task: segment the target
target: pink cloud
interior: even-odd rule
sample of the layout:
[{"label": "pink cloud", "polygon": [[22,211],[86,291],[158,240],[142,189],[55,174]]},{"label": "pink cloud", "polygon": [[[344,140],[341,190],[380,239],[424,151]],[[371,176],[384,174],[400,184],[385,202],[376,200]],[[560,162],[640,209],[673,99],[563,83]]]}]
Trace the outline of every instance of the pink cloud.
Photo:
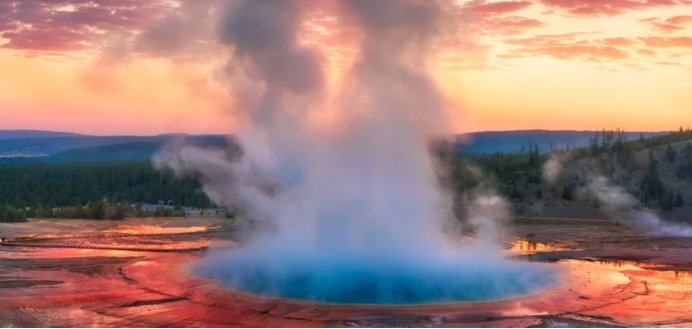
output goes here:
[{"label": "pink cloud", "polygon": [[596,16],[612,16],[617,15],[634,10],[641,10],[650,8],[665,7],[670,7],[691,4],[686,0],[539,0],[545,5],[549,7],[565,11],[572,15],[589,17]]},{"label": "pink cloud", "polygon": [[529,8],[535,4],[531,1],[525,1],[521,0],[509,1],[489,2],[485,0],[474,0],[464,3],[459,9],[459,22],[463,27],[464,33],[471,35],[486,35],[494,36],[519,35],[529,30],[544,26],[546,24],[536,19],[516,15],[517,12]]},{"label": "pink cloud", "polygon": [[483,19],[473,20],[467,23],[464,29],[465,33],[471,33],[480,35],[501,36],[520,35],[530,30],[545,26],[544,22],[535,19],[512,15],[510,16],[484,17]]},{"label": "pink cloud", "polygon": [[95,36],[63,27],[54,27],[49,31],[41,29],[33,30],[27,30],[20,32],[8,32],[2,33],[2,37],[11,41],[3,47],[18,49],[31,50],[40,52],[65,51],[79,51],[88,49]]},{"label": "pink cloud", "polygon": [[486,26],[486,29],[491,30],[494,28],[497,33],[503,35],[512,35],[519,34],[523,33],[528,30],[545,26],[545,23],[535,19],[528,18],[517,16],[509,16],[511,17],[502,18],[490,23],[490,26]]},{"label": "pink cloud", "polygon": [[[135,30],[146,30],[164,18],[173,15],[186,15],[182,11],[194,11],[197,7],[212,4],[223,4],[226,0],[204,0],[184,1],[180,8],[170,1],[160,0],[40,0],[22,1],[0,0],[0,34],[9,41],[1,47],[41,53],[58,52],[68,52],[88,50],[99,50],[104,46],[110,36],[123,34],[132,36]],[[69,6],[71,10],[63,10]]]},{"label": "pink cloud", "polygon": [[520,47],[500,57],[502,58],[530,57],[545,56],[561,60],[584,61],[599,62],[606,61],[623,60],[631,57],[628,52],[616,47],[620,45],[629,45],[633,43],[631,40],[624,38],[611,38],[600,40],[589,41],[582,38],[586,34],[580,33],[567,33],[569,34],[547,35],[538,35],[530,38],[512,39],[505,41],[509,44]]},{"label": "pink cloud", "polygon": [[484,0],[475,0],[465,4],[462,8],[462,12],[477,16],[493,16],[507,14],[525,9],[533,5],[530,1],[512,1],[492,2],[488,2]]}]

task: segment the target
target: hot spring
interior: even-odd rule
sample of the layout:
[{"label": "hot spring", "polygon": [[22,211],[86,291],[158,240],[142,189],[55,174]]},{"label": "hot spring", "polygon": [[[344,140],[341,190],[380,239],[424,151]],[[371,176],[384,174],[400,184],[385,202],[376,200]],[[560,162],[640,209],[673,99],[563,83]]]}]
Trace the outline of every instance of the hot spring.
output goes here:
[{"label": "hot spring", "polygon": [[[184,146],[157,155],[156,166],[201,179],[205,193],[216,203],[234,210],[239,218],[269,223],[277,230],[271,234],[254,234],[247,243],[225,255],[212,255],[195,268],[198,274],[220,280],[234,289],[264,296],[292,298],[331,303],[406,304],[494,300],[528,294],[555,283],[556,275],[545,265],[506,261],[493,246],[502,227],[502,219],[510,216],[507,206],[491,187],[482,185],[470,191],[450,191],[441,181],[443,167],[431,146],[431,137],[451,132],[447,98],[438,88],[430,65],[444,44],[464,33],[455,30],[452,16],[457,11],[452,1],[389,0],[287,1],[243,0],[232,2],[219,24],[219,41],[233,53],[223,71],[229,74],[241,129],[235,135],[243,151],[233,156],[225,150]],[[352,39],[351,65],[340,84],[327,83],[327,72],[330,68],[327,46],[302,41],[307,25],[330,21],[330,28],[348,30],[358,36]],[[455,220],[452,194],[463,192],[469,220],[479,231],[476,247],[450,248],[442,229]],[[317,15],[327,20],[309,21]]]},{"label": "hot spring", "polygon": [[551,265],[526,263],[506,260],[498,261],[468,254],[452,255],[410,256],[378,258],[371,255],[328,253],[301,254],[276,250],[267,250],[266,254],[241,250],[232,254],[207,260],[195,268],[197,274],[219,280],[233,289],[261,296],[305,300],[324,303],[409,305],[414,304],[472,302],[506,299],[536,293],[557,283],[557,271]]}]

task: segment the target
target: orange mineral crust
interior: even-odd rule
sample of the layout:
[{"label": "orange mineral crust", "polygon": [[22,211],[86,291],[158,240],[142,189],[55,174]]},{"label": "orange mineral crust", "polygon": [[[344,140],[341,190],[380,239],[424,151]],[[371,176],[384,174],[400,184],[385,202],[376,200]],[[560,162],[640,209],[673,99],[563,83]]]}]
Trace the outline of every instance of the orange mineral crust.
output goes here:
[{"label": "orange mineral crust", "polygon": [[[528,225],[515,228],[518,235],[508,242],[507,257],[547,260],[556,255],[561,257],[546,265],[557,268],[561,274],[557,286],[516,298],[483,302],[394,306],[331,304],[257,296],[233,290],[218,281],[194,275],[194,265],[214,253],[235,252],[234,233],[224,232],[223,227],[210,229],[204,234],[174,235],[186,231],[180,227],[169,230],[173,235],[154,241],[149,237],[130,236],[126,246],[134,244],[165,249],[166,244],[203,245],[211,248],[188,252],[139,252],[124,250],[106,250],[0,246],[0,326],[154,327],[163,326],[190,327],[346,327],[390,326],[477,327],[576,326],[580,325],[615,326],[683,327],[691,325],[692,276],[682,264],[682,249],[676,250],[673,241],[659,258],[660,262],[637,263],[627,259],[628,251],[619,247],[612,249],[611,260],[605,261],[606,256],[576,257],[590,251],[592,239],[580,240],[578,228],[559,227],[569,239],[553,243],[542,238],[552,235],[556,228],[548,225]],[[618,228],[622,237],[632,238],[633,232]],[[636,248],[645,248],[647,239],[641,237]],[[610,251],[608,245],[602,245],[598,252]],[[105,232],[112,232],[112,228],[100,228]],[[533,241],[524,236],[528,231]],[[621,260],[612,258],[621,253]],[[615,231],[604,233],[612,237]],[[657,244],[661,239],[651,238]],[[686,247],[681,241],[677,247]]]}]

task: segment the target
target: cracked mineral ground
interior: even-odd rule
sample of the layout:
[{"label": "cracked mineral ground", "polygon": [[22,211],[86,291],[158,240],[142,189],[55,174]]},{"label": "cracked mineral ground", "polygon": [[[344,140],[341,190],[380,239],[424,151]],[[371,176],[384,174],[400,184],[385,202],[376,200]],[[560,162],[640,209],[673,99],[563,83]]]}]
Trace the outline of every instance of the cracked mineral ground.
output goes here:
[{"label": "cracked mineral ground", "polygon": [[261,297],[233,291],[214,280],[192,276],[190,266],[210,252],[231,252],[243,234],[234,230],[225,219],[129,219],[124,221],[34,220],[19,224],[0,224],[0,231],[7,240],[0,248],[0,326],[5,327],[201,327],[256,326],[279,327],[542,327],[692,327],[692,242],[689,238],[653,237],[635,228],[603,221],[565,220],[516,220],[504,239],[506,257],[546,263],[560,269],[563,274],[559,285],[518,298],[484,302],[396,306],[378,305],[341,305]]}]

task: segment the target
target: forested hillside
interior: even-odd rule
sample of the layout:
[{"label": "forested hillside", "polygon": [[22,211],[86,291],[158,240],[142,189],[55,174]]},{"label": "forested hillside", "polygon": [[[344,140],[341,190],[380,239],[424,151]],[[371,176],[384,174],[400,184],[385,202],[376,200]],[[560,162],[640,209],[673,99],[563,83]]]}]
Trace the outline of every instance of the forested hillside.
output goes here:
[{"label": "forested hillside", "polygon": [[[601,207],[596,201],[580,197],[579,193],[594,176],[602,176],[623,189],[647,206],[678,217],[686,217],[684,209],[692,202],[692,131],[681,129],[673,133],[648,137],[641,135],[634,140],[629,140],[632,134],[621,131],[605,131],[594,134],[586,147],[544,152],[539,146],[530,142],[518,151],[477,154],[465,154],[452,147],[445,157],[451,166],[451,175],[442,179],[459,194],[479,186],[497,191],[512,202],[516,214],[523,216],[604,218]],[[157,148],[157,144],[138,143],[125,146],[117,145],[68,151],[63,155],[66,162],[47,163],[28,161],[0,164],[0,221],[17,221],[29,216],[108,218],[137,210],[120,207],[127,204],[170,202],[175,206],[206,207],[214,206],[201,190],[199,182],[189,178],[180,180],[170,173],[156,171],[149,161],[128,162],[120,161],[112,154],[120,154],[124,159],[141,157]],[[545,182],[544,168],[548,159],[562,158],[563,174],[556,182]],[[101,158],[102,162],[71,162],[81,157]],[[480,167],[482,174],[472,170],[472,166]]]},{"label": "forested hillside", "polygon": [[210,201],[199,189],[199,184],[191,179],[177,179],[170,173],[156,171],[149,162],[142,163],[74,164],[27,164],[19,166],[6,165],[0,166],[0,204],[9,204],[19,208],[32,205],[61,206],[80,204],[107,199],[118,202],[142,202],[155,203],[159,200],[172,200],[177,204],[199,207],[210,206]]},{"label": "forested hillside", "polygon": [[191,179],[180,179],[169,173],[156,171],[149,162],[112,163],[70,163],[62,164],[40,163],[16,165],[0,165],[0,203],[4,208],[0,210],[0,222],[2,218],[2,211],[9,213],[13,210],[31,208],[47,208],[88,205],[106,200],[112,203],[156,203],[160,200],[165,201],[172,200],[173,204],[196,207],[210,207],[211,203],[207,196],[201,192],[199,183]]},{"label": "forested hillside", "polygon": [[[543,153],[535,144],[529,144],[518,152],[498,152],[490,154],[472,155],[457,154],[453,161],[454,182],[457,191],[464,191],[482,183],[491,185],[511,201],[518,215],[548,217],[581,217],[598,218],[607,217],[598,201],[578,195],[593,177],[604,177],[612,184],[620,187],[647,207],[657,209],[673,219],[689,219],[684,210],[692,201],[692,131],[681,129],[675,132],[647,138],[643,135],[634,140],[629,140],[629,134],[622,131],[604,131],[593,135],[587,147]],[[555,183],[546,182],[544,176],[545,163],[552,158],[561,159],[562,175]],[[469,173],[468,164],[478,165],[485,174],[481,179]]]}]

